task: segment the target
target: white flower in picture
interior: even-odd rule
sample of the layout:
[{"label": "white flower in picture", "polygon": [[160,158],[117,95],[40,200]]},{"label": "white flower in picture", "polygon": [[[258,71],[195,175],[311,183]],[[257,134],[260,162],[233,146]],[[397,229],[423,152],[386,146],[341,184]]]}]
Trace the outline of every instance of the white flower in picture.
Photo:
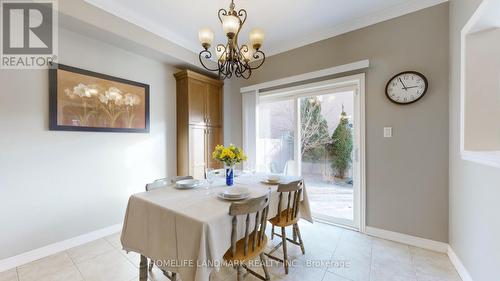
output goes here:
[{"label": "white flower in picture", "polygon": [[104,104],[108,104],[109,98],[108,96],[104,94],[100,94],[98,97],[99,101]]},{"label": "white flower in picture", "polygon": [[122,91],[117,88],[113,87],[110,87],[105,93],[109,100],[117,102],[116,101],[123,99],[122,98]]},{"label": "white flower in picture", "polygon": [[81,83],[79,84],[73,88],[73,94],[74,96],[78,96],[82,98],[90,98],[97,95],[98,93],[98,89],[94,86],[88,86],[84,84]]},{"label": "white flower in picture", "polygon": [[125,95],[124,104],[127,106],[132,106],[139,105],[141,102],[140,97],[134,94],[128,93]]},{"label": "white flower in picture", "polygon": [[87,97],[92,97],[97,96],[99,92],[98,87],[97,85],[88,85],[86,90],[85,95]]},{"label": "white flower in picture", "polygon": [[87,85],[81,83],[79,84],[73,88],[73,94],[80,97],[84,97],[86,94]]}]

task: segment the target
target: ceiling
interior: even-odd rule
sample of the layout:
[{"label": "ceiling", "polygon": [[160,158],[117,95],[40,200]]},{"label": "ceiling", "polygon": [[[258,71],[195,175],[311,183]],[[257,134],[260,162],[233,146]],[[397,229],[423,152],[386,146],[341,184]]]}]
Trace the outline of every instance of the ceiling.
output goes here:
[{"label": "ceiling", "polygon": [[481,11],[479,13],[479,17],[476,22],[472,28],[471,32],[475,32],[493,28],[500,28],[500,1],[494,0],[484,1],[481,7]]},{"label": "ceiling", "polygon": [[[246,9],[248,13],[248,19],[244,26],[239,40],[241,45],[247,40],[249,31],[254,27],[262,28],[266,34],[263,50],[267,55],[272,55],[351,31],[444,2],[448,0],[271,0],[235,0],[236,9]],[[225,41],[217,14],[220,8],[228,9],[230,0],[86,0],[87,2],[194,52],[198,52],[202,49],[198,41],[198,29],[202,27],[210,27],[216,34],[215,43],[221,43]]]}]

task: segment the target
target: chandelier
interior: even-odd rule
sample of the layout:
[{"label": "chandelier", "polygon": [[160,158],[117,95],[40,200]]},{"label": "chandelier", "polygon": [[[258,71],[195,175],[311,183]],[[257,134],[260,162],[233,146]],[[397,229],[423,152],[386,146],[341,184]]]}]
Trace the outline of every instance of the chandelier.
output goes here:
[{"label": "chandelier", "polygon": [[208,49],[211,47],[214,37],[213,31],[208,28],[202,28],[199,32],[199,39],[204,50],[199,53],[199,58],[200,62],[204,68],[210,71],[218,71],[220,79],[232,78],[233,72],[236,77],[241,77],[247,79],[251,76],[253,70],[258,69],[265,62],[265,55],[260,49],[264,39],[264,34],[262,30],[257,28],[253,29],[249,35],[249,43],[238,46],[238,36],[247,18],[247,12],[243,8],[236,12],[235,7],[234,0],[232,0],[228,11],[221,9],[218,12],[218,17],[222,25],[222,29],[227,37],[227,44],[218,44],[214,49],[217,60],[217,68],[210,68],[202,61],[212,59],[212,52]]}]

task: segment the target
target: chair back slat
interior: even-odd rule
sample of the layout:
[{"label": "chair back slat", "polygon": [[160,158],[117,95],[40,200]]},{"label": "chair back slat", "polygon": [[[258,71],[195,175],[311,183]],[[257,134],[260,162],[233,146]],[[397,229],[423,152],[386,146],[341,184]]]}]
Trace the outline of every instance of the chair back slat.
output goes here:
[{"label": "chair back slat", "polygon": [[294,217],[297,217],[299,214],[300,199],[302,194],[303,189],[301,189],[297,191],[297,197],[295,201],[294,213]]},{"label": "chair back slat", "polygon": [[236,254],[236,250],[237,232],[237,216],[234,216],[232,220],[231,240],[231,249],[233,256]]},{"label": "chair back slat", "polygon": [[263,211],[262,213],[261,222],[261,229],[259,235],[259,239],[262,240],[263,240],[265,234],[265,230],[267,225],[267,218],[269,207],[268,205]]},{"label": "chair back slat", "polygon": [[291,202],[291,198],[292,192],[290,192],[292,191],[288,192],[288,199],[287,203],[286,216],[286,220],[288,223],[289,219],[290,208]]},{"label": "chair back slat", "polygon": [[283,196],[283,192],[279,192],[278,208],[278,215],[280,215],[282,211],[282,204]]},{"label": "chair back slat", "polygon": [[[282,213],[284,212],[285,218],[285,223],[296,219],[298,215],[300,201],[300,197],[302,193],[303,187],[303,181],[299,180],[285,184],[279,184],[278,187],[279,198],[278,207],[278,222],[281,222],[282,217]],[[283,193],[287,193],[287,199],[286,210],[282,210]],[[291,198],[293,194],[293,199]]]},{"label": "chair back slat", "polygon": [[258,220],[259,212],[257,212],[255,216],[255,224],[253,233],[252,250],[254,252],[257,245],[257,243],[256,243],[258,238],[257,235],[258,224]]},{"label": "chair back slat", "polygon": [[[238,235],[237,230],[238,215],[246,215],[245,224],[245,232],[243,249],[244,255],[248,254],[250,235],[253,236],[251,248],[255,252],[256,247],[261,245],[264,236],[260,235],[260,233],[265,225],[265,221],[263,225],[261,217],[264,217],[269,205],[269,199],[270,195],[269,193],[263,196],[241,202],[235,202],[231,204],[229,211],[229,215],[233,216],[232,220],[231,241],[231,251],[234,257],[237,250],[237,239]],[[251,222],[250,215],[255,213],[254,230],[252,234],[249,233],[249,230]]]},{"label": "chair back slat", "polygon": [[247,255],[248,251],[249,232],[250,218],[250,214],[247,214],[246,217],[246,221],[245,219],[246,224],[245,228],[244,247],[244,255]]},{"label": "chair back slat", "polygon": [[[296,206],[297,202],[297,200],[298,196],[297,196],[299,191],[295,191],[294,193],[293,191],[293,206]],[[295,217],[296,213],[295,215],[295,208],[293,208],[292,213],[292,217]]]}]

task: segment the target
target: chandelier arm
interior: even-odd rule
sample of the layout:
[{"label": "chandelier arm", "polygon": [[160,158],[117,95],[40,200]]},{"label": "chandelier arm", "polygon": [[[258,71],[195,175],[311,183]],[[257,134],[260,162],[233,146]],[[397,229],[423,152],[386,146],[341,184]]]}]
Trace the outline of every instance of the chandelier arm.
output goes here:
[{"label": "chandelier arm", "polygon": [[241,77],[248,80],[251,75],[251,68],[250,68],[248,63],[241,63],[240,61],[240,64],[243,69],[240,73],[240,77]]},{"label": "chandelier arm", "polygon": [[264,53],[262,51],[258,50],[254,53],[253,58],[256,59],[261,59],[260,63],[257,66],[253,67],[250,66],[251,69],[254,70],[259,68],[264,64],[266,57]]},{"label": "chandelier arm", "polygon": [[[247,11],[244,9],[240,9],[237,14],[240,19],[241,24],[240,25],[240,30],[241,28],[244,24],[246,22],[247,16]],[[240,18],[243,17],[243,19]]]},{"label": "chandelier arm", "polygon": [[230,76],[231,71],[230,68],[231,62],[229,61],[227,61],[224,66],[223,70],[226,78],[229,78]]},{"label": "chandelier arm", "polygon": [[222,9],[219,9],[218,13],[218,17],[221,23],[223,23],[222,18],[222,16],[227,16],[228,12],[224,8],[220,8]]},{"label": "chandelier arm", "polygon": [[244,75],[241,76],[245,79],[249,79],[252,73],[252,69],[251,68],[247,68],[245,72],[243,72],[248,74],[246,76]]},{"label": "chandelier arm", "polygon": [[224,50],[221,54],[220,58],[217,58],[218,61],[220,61],[222,57],[223,58],[225,59],[222,61],[226,61],[227,59],[227,53],[228,47],[223,45],[224,44],[218,44],[216,47],[216,51],[220,51],[219,52],[223,49]]},{"label": "chandelier arm", "polygon": [[252,70],[248,62],[243,62],[241,61],[239,62],[240,66],[240,77],[241,77],[245,79],[249,79],[251,75]]},{"label": "chandelier arm", "polygon": [[228,61],[225,62],[220,65],[219,72],[223,74],[225,78],[226,76],[227,78],[228,73],[227,68]]},{"label": "chandelier arm", "polygon": [[242,76],[241,61],[237,61],[236,64],[235,73],[237,77],[241,77]]},{"label": "chandelier arm", "polygon": [[204,57],[206,59],[210,59],[212,56],[211,52],[207,50],[204,50],[199,53],[199,60],[203,67],[208,70],[211,71],[215,71],[219,70],[218,68],[212,69],[206,66],[203,62],[202,57]]}]

